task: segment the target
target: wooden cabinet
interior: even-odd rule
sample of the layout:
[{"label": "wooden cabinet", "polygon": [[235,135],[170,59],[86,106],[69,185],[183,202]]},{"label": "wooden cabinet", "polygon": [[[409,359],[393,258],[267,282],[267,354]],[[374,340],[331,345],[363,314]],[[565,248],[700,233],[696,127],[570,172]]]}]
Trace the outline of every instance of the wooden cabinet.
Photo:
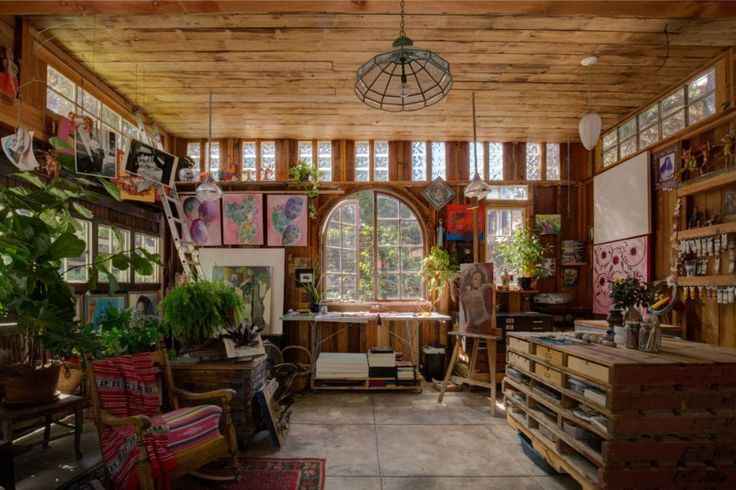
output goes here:
[{"label": "wooden cabinet", "polygon": [[508,337],[508,366],[503,385],[508,423],[531,439],[534,447],[556,469],[569,473],[585,488],[623,489],[628,488],[736,488],[736,427],[734,415],[736,404],[736,350],[683,341],[663,340],[663,351],[656,354],[582,343],[569,334],[556,334],[555,343],[544,339],[550,334],[510,333]]}]

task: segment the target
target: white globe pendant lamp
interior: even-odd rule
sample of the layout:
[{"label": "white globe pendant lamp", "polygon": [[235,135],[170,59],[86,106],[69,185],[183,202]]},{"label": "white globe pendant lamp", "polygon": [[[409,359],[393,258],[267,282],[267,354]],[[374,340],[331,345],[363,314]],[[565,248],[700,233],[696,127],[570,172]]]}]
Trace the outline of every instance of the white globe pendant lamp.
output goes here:
[{"label": "white globe pendant lamp", "polygon": [[590,67],[597,62],[598,58],[595,56],[590,56],[585,58],[581,61],[581,65],[588,67],[587,107],[588,111],[584,114],[579,123],[579,133],[581,141],[585,148],[589,150],[594,149],[600,136],[602,125],[602,121],[599,115],[595,112],[590,110]]}]

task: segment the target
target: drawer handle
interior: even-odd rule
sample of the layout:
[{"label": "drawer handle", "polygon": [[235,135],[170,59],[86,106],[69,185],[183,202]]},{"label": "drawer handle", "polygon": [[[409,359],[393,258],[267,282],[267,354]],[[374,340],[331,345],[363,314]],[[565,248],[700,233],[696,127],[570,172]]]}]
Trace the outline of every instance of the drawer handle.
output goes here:
[{"label": "drawer handle", "polygon": [[545,353],[545,357],[550,358],[551,360],[552,356],[551,353],[552,352],[548,351]]},{"label": "drawer handle", "polygon": [[544,371],[544,376],[548,378],[550,378],[551,377],[549,371]]}]

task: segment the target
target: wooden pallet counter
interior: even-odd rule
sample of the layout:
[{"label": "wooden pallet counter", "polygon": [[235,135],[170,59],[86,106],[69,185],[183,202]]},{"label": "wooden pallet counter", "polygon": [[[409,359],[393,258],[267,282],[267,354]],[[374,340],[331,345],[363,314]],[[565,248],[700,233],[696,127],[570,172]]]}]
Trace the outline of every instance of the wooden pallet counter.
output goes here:
[{"label": "wooden pallet counter", "polygon": [[508,333],[507,362],[509,367],[503,386],[509,424],[529,437],[535,447],[555,467],[571,474],[585,488],[736,488],[736,350],[699,343],[664,339],[661,352],[653,353],[580,343],[572,334]]}]

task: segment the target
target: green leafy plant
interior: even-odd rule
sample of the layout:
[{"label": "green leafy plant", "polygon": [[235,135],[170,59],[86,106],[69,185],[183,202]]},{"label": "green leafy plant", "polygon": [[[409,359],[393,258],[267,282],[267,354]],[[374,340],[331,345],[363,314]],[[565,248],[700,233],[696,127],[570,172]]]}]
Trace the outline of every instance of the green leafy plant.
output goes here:
[{"label": "green leafy plant", "polygon": [[[23,345],[21,364],[32,368],[45,364],[47,351],[54,357],[64,357],[100,348],[94,335],[89,335],[89,328],[74,320],[76,299],[73,289],[64,281],[63,259],[78,257],[84,252],[85,242],[75,235],[81,228],[74,215],[91,220],[93,213],[82,204],[81,200],[94,202],[100,199],[98,193],[90,189],[94,183],[65,172],[62,176],[48,179],[30,171],[11,174],[11,178],[24,184],[0,187],[0,301],[5,307],[7,319],[17,322]],[[110,272],[110,265],[123,269],[132,268],[140,274],[153,271],[153,263],[160,263],[159,258],[144,251],[124,251],[116,254],[98,256],[91,263],[80,266],[89,268],[89,289],[95,289],[98,273],[108,274],[111,294],[117,289],[117,282]],[[105,179],[98,179],[101,186],[115,198],[119,199],[119,189]]]},{"label": "green leafy plant", "polygon": [[542,244],[538,236],[529,227],[525,226],[516,230],[507,242],[502,243],[498,245],[498,252],[510,267],[515,270],[520,277],[542,277],[544,273],[542,266],[543,256],[546,249]]},{"label": "green leafy plant", "polygon": [[243,299],[234,288],[222,282],[200,280],[178,286],[165,296],[160,305],[164,320],[170,327],[175,338],[190,346],[196,345],[219,335],[221,329],[239,324],[243,317],[245,304]]},{"label": "green leafy plant", "polygon": [[168,326],[158,318],[150,315],[140,316],[135,316],[129,308],[120,310],[114,307],[110,307],[105,312],[100,321],[100,329],[97,334],[100,338],[104,346],[104,357],[141,353],[154,350],[162,337],[168,335]]},{"label": "green leafy plant", "polygon": [[318,259],[315,258],[313,262],[314,264],[312,274],[312,280],[308,283],[301,284],[302,285],[311,305],[318,305],[322,299],[322,292],[320,288],[321,278],[319,271],[319,264]]},{"label": "green leafy plant", "polygon": [[429,255],[422,260],[421,266],[421,270],[429,296],[436,302],[444,295],[445,290],[445,286],[459,270],[459,266],[451,255],[444,249],[437,246],[433,246],[430,251]]},{"label": "green leafy plant", "polygon": [[317,215],[317,211],[314,204],[314,200],[318,194],[319,188],[319,180],[321,173],[315,166],[301,159],[290,169],[290,176],[298,183],[303,184],[304,187],[310,200],[309,207],[310,218],[316,219]]},{"label": "green leafy plant", "polygon": [[623,279],[617,279],[613,281],[608,281],[612,284],[609,296],[613,302],[615,308],[621,310],[626,310],[630,308],[635,308],[651,305],[654,301],[656,291],[656,287],[651,287],[637,278],[631,277]]}]

